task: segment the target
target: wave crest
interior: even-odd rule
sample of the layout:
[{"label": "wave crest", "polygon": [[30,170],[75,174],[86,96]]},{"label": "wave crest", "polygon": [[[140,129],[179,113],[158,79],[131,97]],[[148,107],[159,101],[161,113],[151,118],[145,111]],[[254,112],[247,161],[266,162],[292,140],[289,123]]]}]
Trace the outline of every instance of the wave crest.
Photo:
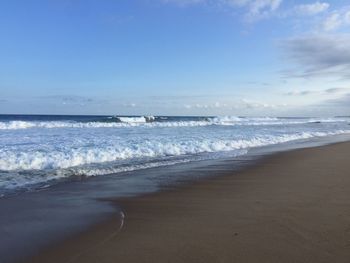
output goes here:
[{"label": "wave crest", "polygon": [[121,160],[140,158],[150,158],[172,156],[191,155],[195,154],[238,150],[276,144],[301,139],[305,139],[345,133],[350,131],[341,130],[334,132],[304,132],[300,133],[279,135],[279,136],[269,135],[254,137],[250,139],[232,140],[209,139],[201,140],[196,139],[181,141],[151,141],[147,140],[142,142],[124,145],[120,144],[105,147],[95,146],[90,148],[84,147],[73,149],[69,147],[54,151],[50,150],[47,152],[43,150],[30,150],[19,152],[8,149],[0,149],[0,170],[4,171],[19,170],[34,170],[57,169],[66,168],[88,164],[110,162]]},{"label": "wave crest", "polygon": [[107,120],[85,122],[71,121],[0,121],[0,130],[12,130],[36,128],[54,129],[55,128],[117,128],[140,127],[150,128],[163,127],[191,127],[215,125],[230,126],[244,126],[248,125],[255,126],[262,125],[260,126],[277,125],[291,125],[311,123],[349,122],[349,119],[329,118],[294,119],[275,118],[269,117],[240,117],[230,116],[216,117],[198,118],[198,120],[173,120],[171,121],[166,117],[142,116],[140,117],[112,117],[106,121]]}]

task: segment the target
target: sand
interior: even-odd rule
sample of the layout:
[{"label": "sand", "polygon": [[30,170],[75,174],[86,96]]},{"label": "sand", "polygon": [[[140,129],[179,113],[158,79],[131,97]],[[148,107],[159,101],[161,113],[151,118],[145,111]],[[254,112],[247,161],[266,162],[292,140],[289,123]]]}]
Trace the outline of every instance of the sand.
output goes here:
[{"label": "sand", "polygon": [[79,235],[47,249],[25,262],[101,262],[163,262],[268,262],[350,262],[350,143],[341,143],[327,146],[297,150],[275,154],[266,158],[254,166],[245,170],[202,180],[171,190],[135,198],[114,201],[122,207],[126,217],[122,229],[117,215]]}]

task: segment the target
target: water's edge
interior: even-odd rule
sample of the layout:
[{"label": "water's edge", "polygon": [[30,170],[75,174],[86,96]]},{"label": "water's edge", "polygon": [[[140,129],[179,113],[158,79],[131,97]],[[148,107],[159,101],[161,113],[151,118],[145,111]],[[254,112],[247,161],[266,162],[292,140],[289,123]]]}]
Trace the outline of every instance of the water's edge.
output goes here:
[{"label": "water's edge", "polygon": [[[259,160],[269,155],[301,148],[316,147],[350,140],[350,135],[340,135],[324,138],[317,138],[306,141],[297,141],[285,144],[250,149],[247,155],[235,158],[201,161],[170,166],[153,168],[120,174],[116,177],[112,175],[90,178],[86,180],[69,182],[56,185],[49,188],[0,199],[0,208],[2,212],[0,218],[0,234],[2,238],[2,243],[0,247],[0,262],[13,262],[37,253],[48,246],[85,231],[90,227],[106,219],[119,214],[118,207],[105,200],[137,196],[166,190],[170,187],[174,187],[212,176],[219,176],[226,172],[238,171],[253,165]],[[21,253],[13,253],[13,251],[21,251]]]}]

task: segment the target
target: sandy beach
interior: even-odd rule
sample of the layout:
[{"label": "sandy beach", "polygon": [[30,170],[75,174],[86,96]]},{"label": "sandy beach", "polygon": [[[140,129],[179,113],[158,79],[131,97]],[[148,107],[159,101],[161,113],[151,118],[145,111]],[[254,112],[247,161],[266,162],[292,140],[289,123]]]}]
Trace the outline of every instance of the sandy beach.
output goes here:
[{"label": "sandy beach", "polygon": [[96,226],[78,236],[56,245],[40,253],[26,262],[270,262],[348,262],[350,255],[350,165],[349,160],[350,142],[319,147],[297,150],[275,154],[265,158],[253,167],[237,173],[202,180],[176,189],[140,197],[114,201],[123,208],[125,216],[122,228],[118,216]]},{"label": "sandy beach", "polygon": [[66,0],[32,1],[0,1],[0,188],[0,263],[335,263],[350,263],[350,1],[293,0],[137,0],[80,1]]}]

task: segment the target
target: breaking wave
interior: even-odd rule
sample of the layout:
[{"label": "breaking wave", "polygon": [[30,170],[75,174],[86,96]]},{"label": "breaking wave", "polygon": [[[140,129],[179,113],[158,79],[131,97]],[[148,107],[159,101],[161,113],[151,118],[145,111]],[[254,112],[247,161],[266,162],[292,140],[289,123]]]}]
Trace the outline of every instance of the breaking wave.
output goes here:
[{"label": "breaking wave", "polygon": [[[236,155],[240,155],[245,154],[247,149],[257,147],[282,143],[297,140],[345,133],[350,131],[343,130],[335,132],[306,132],[276,136],[270,135],[254,137],[250,139],[232,140],[223,140],[215,139],[179,141],[157,141],[155,142],[147,141],[134,145],[125,146],[116,144],[114,148],[110,146],[106,147],[95,146],[91,148],[82,147],[77,149],[69,147],[58,150],[46,152],[42,150],[32,151],[23,151],[19,152],[12,150],[0,149],[0,171],[1,177],[0,184],[0,188],[5,189],[9,189],[18,188],[26,186],[74,176],[92,176],[130,171],[180,163],[191,161],[198,154],[218,152],[232,152]],[[117,165],[117,161],[134,160],[153,160],[149,158],[155,158],[160,161],[152,161],[136,163],[127,165]],[[169,157],[180,157],[184,157],[173,160]],[[112,164],[116,161],[116,165]]]},{"label": "breaking wave", "polygon": [[350,133],[349,118],[287,118],[265,117],[238,117],[234,116],[208,117],[135,116],[52,116],[48,115],[38,116],[8,116],[0,115],[0,196],[5,193],[24,188],[36,188],[40,184],[50,185],[59,180],[76,176],[93,176],[110,174],[175,164],[205,159],[212,159],[228,156],[244,155],[251,148],[283,143],[297,140],[314,138],[346,133]]},{"label": "breaking wave", "polygon": [[83,122],[75,121],[24,121],[20,120],[6,121],[0,121],[0,130],[15,130],[19,129],[42,128],[50,129],[59,128],[116,128],[141,127],[147,127],[151,128],[162,127],[186,127],[207,126],[214,125],[231,126],[250,125],[254,126],[261,125],[288,125],[310,123],[321,123],[344,122],[350,121],[346,119],[332,118],[291,119],[283,118],[272,118],[268,117],[252,118],[230,116],[216,117],[198,118],[198,120],[181,120],[181,118],[170,121],[167,117],[142,116],[140,117],[111,117],[107,120]]}]

